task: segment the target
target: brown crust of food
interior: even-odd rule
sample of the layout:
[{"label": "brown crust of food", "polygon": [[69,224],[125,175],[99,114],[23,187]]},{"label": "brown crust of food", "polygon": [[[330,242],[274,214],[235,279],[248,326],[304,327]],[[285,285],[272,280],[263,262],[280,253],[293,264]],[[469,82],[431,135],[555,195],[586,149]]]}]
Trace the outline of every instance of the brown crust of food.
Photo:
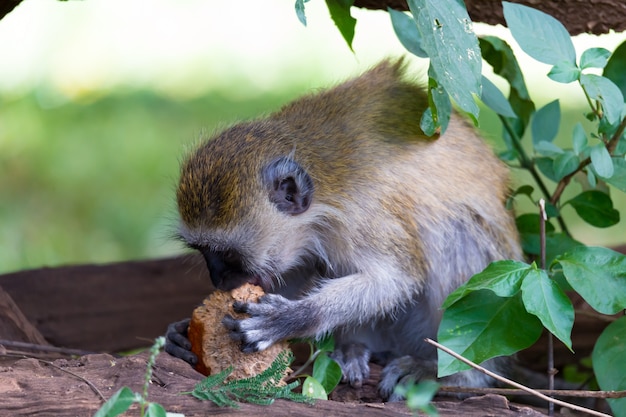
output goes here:
[{"label": "brown crust of food", "polygon": [[205,375],[217,374],[232,365],[234,369],[228,380],[237,379],[254,376],[268,368],[280,352],[289,348],[287,342],[282,341],[261,352],[251,353],[242,353],[239,344],[231,339],[226,328],[221,323],[224,316],[228,314],[236,318],[246,318],[245,314],[235,312],[232,307],[233,301],[255,302],[265,293],[261,287],[250,284],[246,284],[229,292],[215,291],[198,307],[193,312],[188,331],[188,336],[192,346],[191,350],[200,358],[195,369]]}]

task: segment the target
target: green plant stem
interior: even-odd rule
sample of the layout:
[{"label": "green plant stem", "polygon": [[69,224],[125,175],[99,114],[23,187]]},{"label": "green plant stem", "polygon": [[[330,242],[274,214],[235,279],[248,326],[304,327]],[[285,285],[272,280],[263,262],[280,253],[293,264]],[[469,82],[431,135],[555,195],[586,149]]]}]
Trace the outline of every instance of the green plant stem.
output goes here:
[{"label": "green plant stem", "polygon": [[[562,178],[559,182],[550,200],[551,204],[556,205],[558,202],[564,190],[574,176],[581,171],[591,163],[591,158],[589,157],[580,162],[580,163],[576,170]],[[620,139],[626,128],[626,117],[621,122],[614,134],[606,145],[609,154],[612,154],[615,150]]]},{"label": "green plant stem", "polygon": [[311,352],[312,352],[306,362],[295,371],[290,374],[288,378],[288,380],[293,380],[297,379],[308,366],[312,364],[322,351],[318,349],[313,352],[314,347],[311,343]]},{"label": "green plant stem", "polygon": [[[506,117],[500,116],[502,122],[504,127],[509,134],[512,143],[518,155],[518,158],[520,162],[521,168],[528,170],[537,184],[545,198],[552,202],[551,194],[536,169],[533,161],[529,157],[521,144],[521,138],[516,133]],[[563,219],[559,216],[557,220],[561,229],[566,235],[571,236]]]},{"label": "green plant stem", "polygon": [[592,111],[598,118],[602,118],[602,113],[600,110],[600,105],[594,106],[593,102],[589,96],[586,89],[580,81],[580,79],[579,78],[578,82],[581,88],[582,89],[586,99]]}]

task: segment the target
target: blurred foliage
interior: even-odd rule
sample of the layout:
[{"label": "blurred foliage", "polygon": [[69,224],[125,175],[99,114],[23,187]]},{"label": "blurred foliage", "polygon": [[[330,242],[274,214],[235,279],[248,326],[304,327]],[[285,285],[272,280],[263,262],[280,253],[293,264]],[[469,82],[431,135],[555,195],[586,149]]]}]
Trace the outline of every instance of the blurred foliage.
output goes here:
[{"label": "blurred foliage", "polygon": [[[183,247],[171,237],[178,224],[174,196],[179,164],[187,151],[198,143],[199,138],[208,136],[236,121],[269,113],[307,89],[301,88],[296,91],[286,91],[278,95],[264,94],[237,99],[214,94],[187,101],[176,101],[148,92],[126,92],[75,102],[60,102],[48,93],[40,91],[18,99],[0,98],[0,269],[0,273],[29,268],[77,263],[97,263],[168,256],[181,252]],[[598,230],[571,221],[577,218],[572,210],[569,220],[576,238],[586,243],[623,243],[625,221],[615,227]],[[482,108],[480,124],[488,139],[499,137],[500,124],[492,113]],[[584,119],[581,109],[564,108],[560,134],[565,140],[570,134],[567,128]],[[615,205],[623,208],[626,203],[619,195]],[[497,149],[503,146],[498,140],[490,140]],[[520,178],[519,183],[529,182],[529,178]]]},{"label": "blurred foliage", "polygon": [[179,164],[185,153],[196,144],[201,136],[207,136],[235,121],[273,110],[292,97],[287,93],[280,97],[265,94],[262,98],[249,97],[242,101],[217,95],[208,96],[190,101],[175,101],[146,92],[134,92],[103,97],[86,102],[68,102],[49,106],[50,100],[40,92],[18,99],[0,98],[0,273],[27,268],[73,263],[105,262],[165,256],[179,252],[182,248],[170,237],[177,225],[174,196]]}]

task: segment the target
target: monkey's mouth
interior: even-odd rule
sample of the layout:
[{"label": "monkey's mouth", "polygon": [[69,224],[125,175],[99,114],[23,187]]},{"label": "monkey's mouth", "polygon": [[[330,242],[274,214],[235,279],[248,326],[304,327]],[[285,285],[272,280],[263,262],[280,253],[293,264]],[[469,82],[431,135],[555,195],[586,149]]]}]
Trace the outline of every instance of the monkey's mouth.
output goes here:
[{"label": "monkey's mouth", "polygon": [[250,284],[258,286],[262,288],[264,292],[267,292],[268,290],[267,286],[265,282],[260,275],[256,274],[249,276],[246,282]]}]

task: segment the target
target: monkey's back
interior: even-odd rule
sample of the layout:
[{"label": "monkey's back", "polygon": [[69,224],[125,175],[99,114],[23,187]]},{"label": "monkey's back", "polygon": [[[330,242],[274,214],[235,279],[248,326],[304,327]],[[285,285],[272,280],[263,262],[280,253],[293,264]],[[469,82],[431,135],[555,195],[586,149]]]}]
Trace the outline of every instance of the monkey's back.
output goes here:
[{"label": "monkey's back", "polygon": [[470,126],[454,114],[445,133],[439,138],[426,138],[419,126],[419,119],[428,105],[424,90],[405,79],[402,62],[384,62],[362,76],[323,93],[296,101],[273,116],[273,120],[285,126],[296,159],[310,172],[317,173],[315,184],[317,201],[339,208],[346,218],[338,219],[340,234],[367,242],[375,242],[388,254],[399,258],[409,274],[448,282],[441,290],[442,296],[495,259],[512,258],[521,259],[521,253],[512,214],[504,208],[509,189],[508,170]]}]

